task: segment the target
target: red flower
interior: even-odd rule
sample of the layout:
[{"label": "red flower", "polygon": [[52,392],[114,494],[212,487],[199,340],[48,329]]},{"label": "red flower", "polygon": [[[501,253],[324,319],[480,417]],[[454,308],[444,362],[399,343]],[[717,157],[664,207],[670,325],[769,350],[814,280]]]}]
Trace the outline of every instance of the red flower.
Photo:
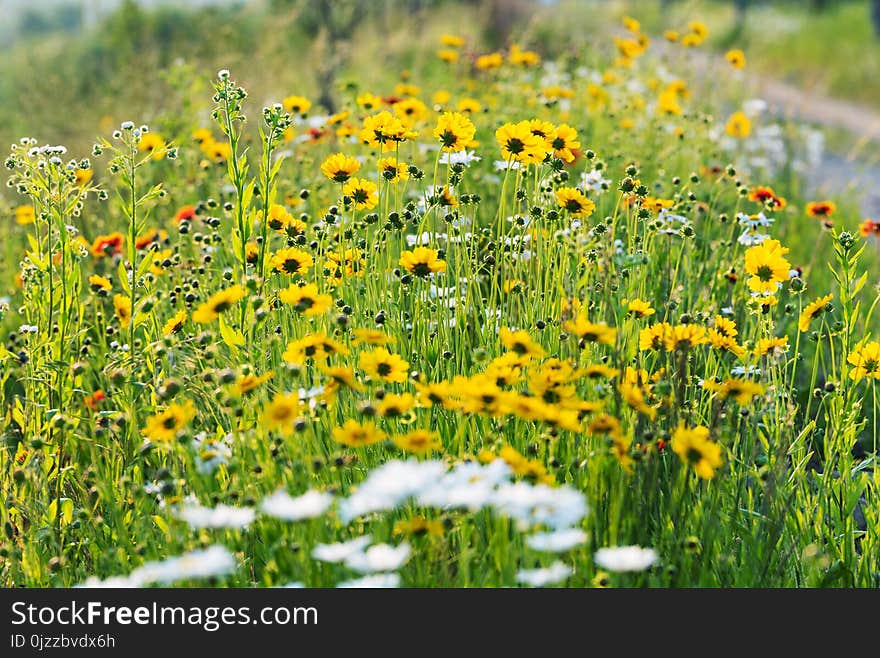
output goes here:
[{"label": "red flower", "polygon": [[97,389],[93,394],[86,397],[84,402],[86,406],[93,410],[97,408],[98,404],[103,401],[106,397],[105,393],[101,389]]},{"label": "red flower", "polygon": [[187,205],[180,208],[175,216],[175,221],[179,222],[185,220],[189,220],[193,219],[196,213],[195,206]]}]

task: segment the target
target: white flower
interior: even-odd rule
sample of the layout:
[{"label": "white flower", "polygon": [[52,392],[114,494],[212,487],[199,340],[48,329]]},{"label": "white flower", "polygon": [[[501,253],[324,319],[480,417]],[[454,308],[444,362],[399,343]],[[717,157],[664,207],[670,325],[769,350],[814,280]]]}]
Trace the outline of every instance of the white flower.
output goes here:
[{"label": "white flower", "polygon": [[747,366],[736,366],[731,369],[731,374],[737,376],[741,376],[745,375],[752,376],[761,376],[761,369],[753,365],[749,365]]},{"label": "white flower", "polygon": [[610,180],[603,177],[601,170],[594,170],[592,171],[583,173],[580,178],[580,184],[586,191],[589,190],[597,194],[599,194],[607,189],[610,184]]},{"label": "white flower", "polygon": [[743,110],[745,114],[752,118],[758,117],[766,111],[768,107],[767,102],[762,99],[757,98],[755,99],[750,99],[743,102]]},{"label": "white flower", "polygon": [[761,226],[770,226],[775,220],[772,218],[765,216],[763,212],[760,212],[755,215],[749,215],[744,213],[740,213],[737,215],[737,219],[740,224],[749,226],[751,228],[755,228]]},{"label": "white flower", "polygon": [[516,574],[517,581],[534,587],[542,587],[546,585],[562,582],[572,575],[573,571],[571,567],[559,561],[557,561],[547,568],[528,570],[521,570]]},{"label": "white flower", "polygon": [[364,588],[369,589],[398,588],[400,585],[400,576],[396,573],[382,573],[362,577],[357,579],[346,581],[338,584],[336,588]]},{"label": "white flower", "polygon": [[581,492],[566,486],[552,487],[542,484],[534,485],[524,482],[517,482],[499,487],[492,499],[492,504],[500,512],[527,525],[545,525],[555,529],[573,526],[581,522],[588,512],[586,501]]},{"label": "white flower", "polygon": [[412,497],[416,496],[434,484],[444,473],[447,466],[440,460],[420,461],[411,459],[406,461],[393,460],[372,471],[367,478],[351,496],[341,502],[339,507],[340,517],[344,523],[368,513],[392,509]]},{"label": "white flower", "polygon": [[454,468],[418,497],[418,504],[426,506],[434,506],[444,508],[465,508],[475,511],[489,504],[497,486],[503,482],[508,482],[512,475],[510,467],[502,459],[497,459],[484,466],[476,462],[465,462],[457,464]]},{"label": "white flower", "polygon": [[179,518],[195,528],[244,528],[250,525],[255,517],[255,510],[248,508],[241,508],[220,504],[213,508],[204,507],[197,503],[186,503],[175,513]]},{"label": "white flower", "polygon": [[280,489],[263,500],[260,507],[263,512],[274,517],[289,521],[297,521],[320,516],[329,508],[333,501],[333,496],[328,493],[311,490],[298,497],[292,497],[285,491]]},{"label": "white flower", "polygon": [[570,550],[582,544],[586,541],[587,537],[586,533],[579,529],[571,528],[557,530],[552,532],[537,533],[528,537],[525,542],[529,547],[535,550],[551,552],[562,552]]},{"label": "white flower", "polygon": [[506,170],[508,169],[515,170],[520,168],[520,163],[515,160],[498,160],[494,161],[495,170],[500,171]]},{"label": "white flower", "polygon": [[232,435],[226,435],[221,438],[210,436],[205,432],[201,432],[194,437],[192,445],[196,460],[196,467],[199,473],[207,474],[214,472],[218,466],[227,462],[232,454]]},{"label": "white flower", "polygon": [[345,565],[350,568],[363,573],[394,571],[400,568],[407,560],[411,552],[410,544],[404,543],[396,547],[386,544],[378,544],[370,547],[366,551],[352,554],[345,561]]},{"label": "white flower", "polygon": [[136,569],[127,576],[116,576],[101,580],[94,577],[88,578],[81,587],[141,587],[155,583],[167,585],[182,580],[198,579],[226,575],[235,569],[236,563],[232,553],[223,546],[214,545],[206,549],[187,552],[181,556],[169,558],[162,561],[150,562]]},{"label": "white flower", "polygon": [[482,157],[474,155],[474,151],[463,150],[456,152],[445,152],[441,154],[439,162],[442,164],[449,164],[453,165],[458,164],[462,164],[468,167],[471,163],[480,161]]},{"label": "white flower", "polygon": [[738,243],[745,246],[753,246],[761,244],[770,237],[768,234],[764,234],[750,233],[749,231],[745,231],[738,238]]},{"label": "white flower", "polygon": [[597,565],[610,571],[619,572],[644,571],[656,563],[660,557],[653,548],[644,548],[635,546],[611,547],[599,549],[594,556],[594,560]]},{"label": "white flower", "polygon": [[362,552],[371,542],[371,535],[365,535],[345,542],[339,542],[331,544],[320,544],[316,545],[311,554],[314,559],[326,562],[337,563],[343,562],[351,556]]},{"label": "white flower", "polygon": [[294,581],[280,586],[277,588],[291,588],[298,589],[305,588],[305,584],[298,581]]}]

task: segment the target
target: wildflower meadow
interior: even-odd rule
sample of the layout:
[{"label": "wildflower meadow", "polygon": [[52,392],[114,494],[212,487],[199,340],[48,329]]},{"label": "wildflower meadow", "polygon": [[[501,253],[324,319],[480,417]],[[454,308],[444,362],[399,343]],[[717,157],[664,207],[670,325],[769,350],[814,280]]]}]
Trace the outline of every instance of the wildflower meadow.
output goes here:
[{"label": "wildflower meadow", "polygon": [[697,15],[650,34],[634,16],[614,16],[584,47],[554,50],[521,32],[491,50],[475,33],[427,31],[412,48],[421,56],[375,73],[339,78],[331,107],[310,78],[257,98],[235,68],[185,68],[178,87],[197,89],[180,111],[142,116],[125,106],[68,145],[47,144],[37,124],[5,153],[0,274],[0,488],[0,583],[6,586],[433,587],[877,587],[880,583],[880,478],[877,468],[880,361],[876,243],[880,222],[862,217],[853,196],[817,197],[806,181],[823,156],[824,138],[815,128],[777,114],[748,87],[749,53],[735,48],[707,56],[709,29]]}]

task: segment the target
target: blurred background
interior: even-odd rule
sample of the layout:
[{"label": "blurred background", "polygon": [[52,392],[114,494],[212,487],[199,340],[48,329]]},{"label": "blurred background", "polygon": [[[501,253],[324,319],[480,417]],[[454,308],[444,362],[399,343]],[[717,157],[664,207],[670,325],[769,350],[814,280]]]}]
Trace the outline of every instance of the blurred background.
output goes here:
[{"label": "blurred background", "polygon": [[294,93],[304,94],[331,111],[339,85],[357,85],[368,90],[399,78],[401,70],[431,67],[437,37],[446,31],[466,36],[473,55],[520,42],[551,58],[583,51],[627,14],[637,17],[646,31],[662,42],[663,30],[699,19],[709,26],[709,39],[700,49],[721,54],[733,46],[744,49],[748,58],[748,74],[804,93],[788,97],[788,110],[826,127],[844,147],[880,136],[880,5],[878,0],[194,0],[0,0],[0,137],[5,143],[25,135],[70,146],[87,145],[121,120],[150,121],[160,113],[172,116],[210,93],[208,82],[218,68],[229,68],[259,102]]}]

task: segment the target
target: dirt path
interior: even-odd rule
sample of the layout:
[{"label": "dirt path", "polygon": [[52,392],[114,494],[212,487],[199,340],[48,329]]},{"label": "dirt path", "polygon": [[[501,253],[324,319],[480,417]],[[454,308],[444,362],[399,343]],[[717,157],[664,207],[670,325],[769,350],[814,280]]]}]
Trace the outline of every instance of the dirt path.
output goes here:
[{"label": "dirt path", "polygon": [[867,107],[842,100],[805,91],[786,83],[764,77],[755,78],[755,83],[762,97],[779,111],[788,116],[825,127],[844,129],[861,139],[880,144],[880,114]]},{"label": "dirt path", "polygon": [[880,149],[880,115],[868,108],[850,102],[805,91],[779,81],[765,78],[757,78],[756,85],[760,94],[778,114],[825,128],[842,129],[850,133],[859,143],[858,147],[845,155],[826,150],[819,166],[810,172],[807,178],[812,193],[819,197],[838,195],[854,195],[859,200],[863,217],[880,218],[880,165],[877,154]]},{"label": "dirt path", "polygon": [[[791,119],[816,125],[820,128],[842,130],[851,134],[856,145],[847,155],[826,150],[821,163],[806,176],[811,193],[817,197],[850,195],[859,198],[863,216],[880,220],[880,113],[869,107],[803,89],[770,77],[746,71],[744,82],[753,90],[755,95],[766,101],[773,113]],[[729,65],[721,55],[695,50],[691,52],[699,76],[713,76],[724,70],[729,70]]]}]

